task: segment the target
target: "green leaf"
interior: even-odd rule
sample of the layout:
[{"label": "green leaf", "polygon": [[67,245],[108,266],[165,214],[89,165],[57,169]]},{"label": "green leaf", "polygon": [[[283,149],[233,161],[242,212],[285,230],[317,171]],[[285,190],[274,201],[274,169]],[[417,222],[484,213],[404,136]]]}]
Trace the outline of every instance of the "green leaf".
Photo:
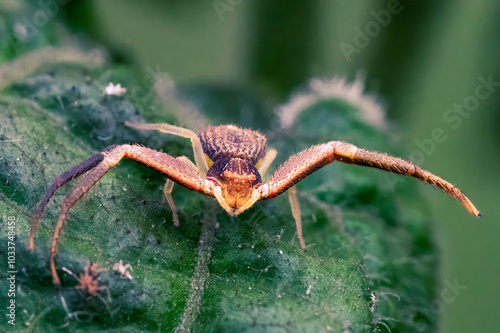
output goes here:
[{"label": "green leaf", "polygon": [[[104,177],[70,212],[60,245],[56,265],[63,284],[59,291],[53,288],[48,263],[50,241],[62,200],[72,185],[68,185],[58,191],[49,205],[37,234],[35,253],[26,252],[30,216],[44,192],[58,175],[111,144],[138,143],[178,156],[193,156],[188,140],[154,132],[138,132],[124,126],[124,121],[177,122],[173,115],[149,101],[137,102],[129,92],[124,96],[103,96],[102,91],[109,81],[131,88],[135,85],[133,77],[126,69],[112,64],[90,67],[74,61],[74,64],[46,64],[27,76],[18,79],[0,95],[0,207],[3,222],[13,215],[16,220],[16,327],[10,326],[2,316],[0,327],[17,330],[54,331],[64,326],[69,331],[117,330],[121,332],[165,332],[173,330],[271,332],[292,331],[315,332],[382,332],[386,331],[423,332],[434,331],[436,317],[427,309],[434,295],[437,260],[427,213],[413,181],[402,189],[395,189],[390,183],[400,176],[334,162],[298,184],[307,250],[301,250],[295,235],[295,225],[286,196],[259,203],[238,217],[230,217],[213,200],[175,185],[173,195],[179,212],[180,228],[173,227],[171,212],[163,199],[164,177],[137,163],[124,160]],[[289,130],[268,131],[271,146],[278,149],[280,163],[295,152],[310,145],[340,138],[361,146],[394,153],[383,130],[367,123],[360,110],[339,99],[323,99],[304,110]],[[221,94],[212,89],[186,89],[185,96],[204,105],[220,105],[220,115],[238,112],[246,127],[262,128],[263,109],[235,90],[231,98],[243,105],[253,105],[254,117],[243,117],[246,108],[233,109],[233,103],[226,103],[227,94]],[[79,276],[89,260],[101,268],[99,285],[108,287],[93,298],[75,288],[79,282],[65,270]],[[123,278],[112,267],[121,260],[133,267],[132,280]],[[6,262],[7,224],[0,223],[1,262]],[[7,280],[2,269],[0,285],[2,304],[6,304]]]}]

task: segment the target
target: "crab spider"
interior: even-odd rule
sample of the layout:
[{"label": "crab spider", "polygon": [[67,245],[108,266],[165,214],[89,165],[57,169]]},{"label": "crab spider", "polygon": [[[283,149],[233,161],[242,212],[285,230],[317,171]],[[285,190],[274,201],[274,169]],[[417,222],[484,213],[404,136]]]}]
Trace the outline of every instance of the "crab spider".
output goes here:
[{"label": "crab spider", "polygon": [[57,177],[45,194],[31,220],[31,228],[28,249],[34,251],[34,235],[46,206],[57,189],[72,180],[85,174],[81,181],[64,199],[54,233],[51,247],[50,264],[54,284],[61,284],[56,272],[55,259],[60,235],[70,209],[97,182],[124,157],[132,159],[164,174],[167,178],[164,193],[173,214],[174,225],[179,226],[179,221],[171,193],[174,183],[205,195],[215,197],[224,210],[234,217],[249,208],[258,201],[274,198],[288,190],[289,198],[297,229],[297,234],[302,250],[306,248],[302,233],[299,203],[294,185],[315,171],[334,161],[371,167],[419,179],[444,191],[452,197],[458,199],[472,215],[482,216],[469,199],[457,188],[450,183],[410,162],[378,152],[362,149],[346,142],[334,141],[314,146],[295,155],[282,165],[266,183],[262,183],[262,177],[276,156],[276,150],[272,149],[266,152],[266,137],[258,132],[229,125],[208,127],[197,134],[187,129],[167,124],[134,124],[126,122],[126,125],[139,130],[156,130],[191,139],[196,165],[184,156],[175,158],[165,153],[137,145],[113,145],[79,164]]}]

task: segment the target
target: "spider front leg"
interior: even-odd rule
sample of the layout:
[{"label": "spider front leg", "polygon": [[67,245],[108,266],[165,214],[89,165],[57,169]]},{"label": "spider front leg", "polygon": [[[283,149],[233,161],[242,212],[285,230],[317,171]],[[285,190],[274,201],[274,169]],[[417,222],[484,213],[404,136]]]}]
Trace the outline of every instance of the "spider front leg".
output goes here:
[{"label": "spider front leg", "polygon": [[438,188],[442,190],[452,197],[460,201],[470,214],[478,217],[482,216],[478,209],[472,203],[464,193],[455,186],[447,181],[427,171],[422,169],[413,163],[399,158],[390,156],[386,154],[359,148],[351,144],[336,141],[328,143],[334,150],[335,159],[342,162],[359,165],[372,167],[406,176],[411,176]]},{"label": "spider front leg", "polygon": [[[273,198],[292,188],[297,183],[312,173],[326,165],[336,160],[341,162],[371,167],[407,176],[410,176],[432,185],[442,190],[454,198],[460,201],[470,214],[480,217],[481,213],[463,193],[455,186],[441,178],[427,171],[422,169],[411,162],[382,153],[359,148],[351,144],[338,141],[334,141],[324,144],[309,148],[293,156],[282,166],[276,171],[270,180],[259,188],[261,196],[261,200],[265,200]],[[296,196],[293,192],[289,194],[292,207],[292,211],[294,206],[293,202],[297,201]],[[298,237],[300,241],[301,235],[301,227],[296,217]],[[299,215],[296,211],[293,216]]]},{"label": "spider front leg", "polygon": [[[55,257],[57,254],[57,249],[60,236],[64,223],[65,222],[69,211],[74,205],[85,193],[89,191],[91,187],[105,175],[110,169],[114,167],[124,155],[123,151],[116,149],[113,150],[108,154],[103,152],[104,158],[100,164],[98,165],[83,178],[79,183],[65,198],[61,208],[51,244],[50,261],[50,266],[54,284],[61,284],[57,274],[55,263]],[[30,244],[33,244],[33,238],[36,228],[35,224],[32,223],[32,227],[30,239]],[[39,223],[36,220],[36,225]]]},{"label": "spider front leg", "polygon": [[105,151],[93,156],[60,175],[55,180],[53,184],[49,188],[40,202],[38,208],[33,215],[30,221],[31,227],[29,239],[28,249],[33,253],[34,247],[34,231],[38,228],[41,218],[46,206],[56,191],[56,190],[72,180],[93,169],[103,161]]},{"label": "spider front leg", "polygon": [[28,249],[33,251],[34,247],[34,235],[40,221],[43,212],[47,204],[57,189],[71,180],[80,176],[88,172],[71,192],[65,197],[60,211],[58,221],[54,233],[51,246],[50,265],[54,284],[60,284],[55,265],[55,257],[57,253],[58,244],[61,233],[69,211],[80,198],[91,189],[93,185],[97,182],[124,157],[130,158],[139,162],[162,173],[173,181],[191,190],[199,192],[213,197],[213,189],[203,181],[197,170],[186,164],[181,160],[174,158],[167,154],[151,149],[139,146],[123,145],[109,147],[56,178],[54,184],[50,187],[41,201],[39,207],[31,219],[31,229]]}]

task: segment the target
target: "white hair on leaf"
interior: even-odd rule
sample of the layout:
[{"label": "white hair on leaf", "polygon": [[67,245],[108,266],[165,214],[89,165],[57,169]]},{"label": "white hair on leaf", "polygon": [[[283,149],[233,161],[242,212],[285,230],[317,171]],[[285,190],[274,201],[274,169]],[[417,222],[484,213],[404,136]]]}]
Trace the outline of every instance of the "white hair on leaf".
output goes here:
[{"label": "white hair on leaf", "polygon": [[322,79],[314,78],[309,81],[308,86],[308,91],[296,94],[285,104],[279,107],[277,111],[282,128],[287,129],[293,126],[295,120],[301,112],[319,102],[326,99],[338,99],[343,100],[354,106],[360,110],[362,118],[368,123],[373,126],[384,130],[387,126],[384,109],[377,101],[376,97],[364,95],[363,92],[364,86],[363,81],[359,78],[352,83],[347,83],[345,78],[341,77],[335,77],[331,79]]},{"label": "white hair on leaf", "polygon": [[122,87],[121,88],[121,84],[114,85],[111,81],[106,88],[104,90],[104,94],[107,95],[113,95],[120,96],[126,93],[126,88]]}]

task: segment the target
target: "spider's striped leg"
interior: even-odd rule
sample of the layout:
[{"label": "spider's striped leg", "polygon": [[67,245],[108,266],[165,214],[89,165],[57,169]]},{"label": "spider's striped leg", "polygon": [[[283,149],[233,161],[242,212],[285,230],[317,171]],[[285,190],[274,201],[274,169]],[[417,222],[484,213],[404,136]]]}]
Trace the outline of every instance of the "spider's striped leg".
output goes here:
[{"label": "spider's striped leg", "polygon": [[189,189],[206,195],[213,196],[213,188],[201,178],[197,169],[192,164],[188,164],[167,154],[151,149],[139,146],[124,145],[118,146],[114,145],[107,148],[100,153],[83,162],[57,178],[54,183],[49,189],[42,200],[39,207],[32,220],[32,224],[29,249],[33,250],[33,238],[41,216],[45,207],[57,188],[88,171],[79,183],[64,199],[59,215],[58,221],[55,229],[51,247],[50,263],[54,284],[60,284],[55,265],[55,259],[59,238],[65,221],[69,211],[80,198],[98,181],[124,157],[130,158],[139,162],[162,173],[173,181]]},{"label": "spider's striped leg", "polygon": [[161,132],[175,135],[190,139],[193,147],[194,155],[197,168],[199,169],[202,176],[206,176],[208,170],[208,166],[204,154],[199,137],[196,133],[188,129],[172,125],[165,123],[135,123],[125,122],[125,125],[140,130],[157,130]]},{"label": "spider's striped leg", "polygon": [[259,188],[261,195],[261,200],[273,198],[281,194],[306,177],[315,171],[336,160],[342,162],[376,168],[395,173],[416,178],[422,181],[432,185],[444,191],[452,197],[458,199],[472,215],[481,216],[481,214],[468,198],[455,186],[441,178],[431,173],[420,168],[411,162],[407,161],[378,152],[362,149],[348,143],[337,141],[333,141],[328,143],[312,147],[297,154],[291,157],[283,166],[278,169],[270,180]]},{"label": "spider's striped leg", "polygon": [[411,176],[436,187],[442,190],[452,197],[460,201],[470,214],[481,217],[481,213],[472,203],[462,191],[452,184],[441,178],[427,171],[422,169],[413,163],[399,158],[390,156],[386,154],[359,148],[351,144],[335,141],[328,144],[334,149],[335,159],[342,162],[371,167],[407,176]]}]

